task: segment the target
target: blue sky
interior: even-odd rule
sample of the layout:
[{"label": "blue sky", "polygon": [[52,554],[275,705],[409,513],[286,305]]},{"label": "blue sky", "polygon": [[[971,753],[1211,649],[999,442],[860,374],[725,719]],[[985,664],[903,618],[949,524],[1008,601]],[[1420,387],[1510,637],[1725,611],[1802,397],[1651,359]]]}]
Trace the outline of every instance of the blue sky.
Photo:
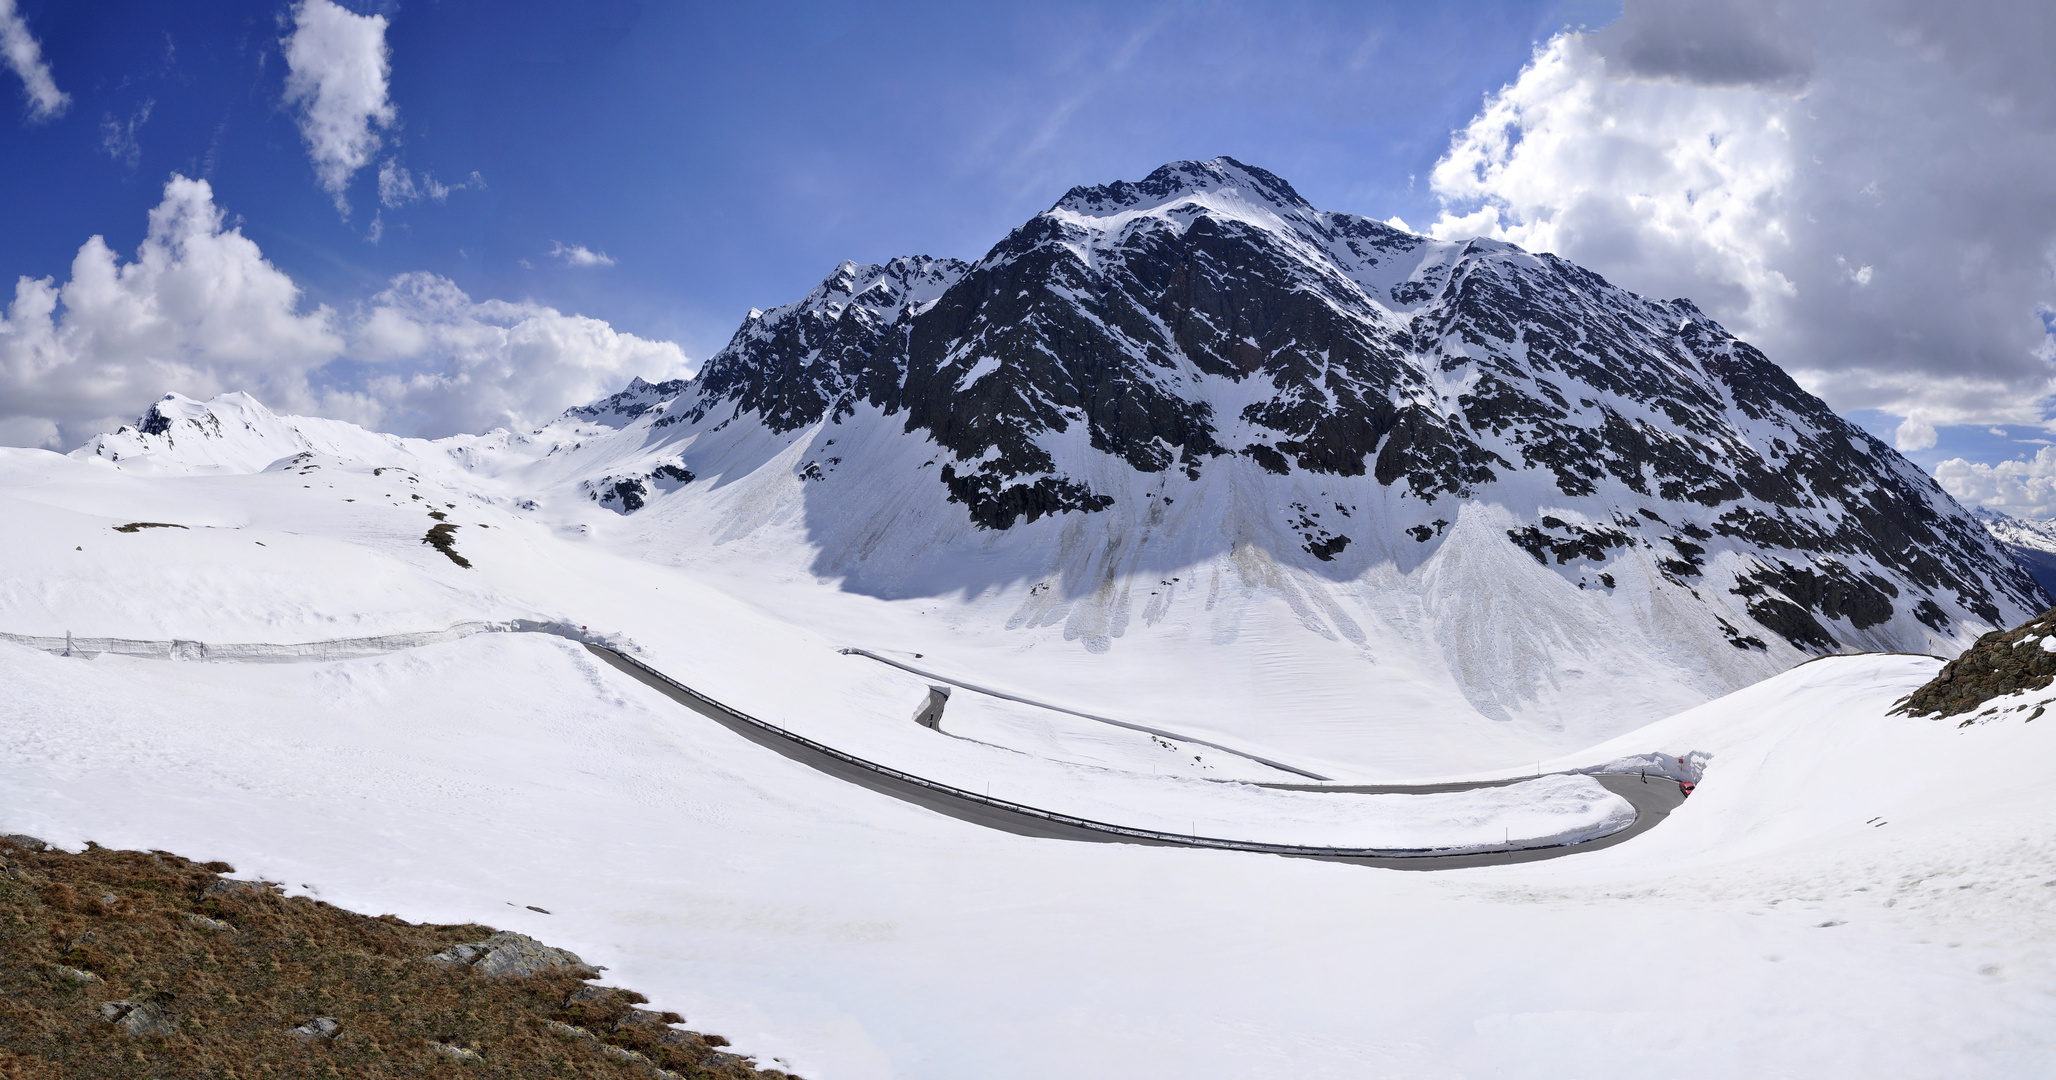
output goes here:
[{"label": "blue sky", "polygon": [[[389,18],[390,98],[399,118],[379,157],[452,185],[477,173],[484,185],[395,209],[378,206],[376,167],[355,174],[347,221],[319,186],[283,94],[288,4],[68,3],[25,0],[19,5],[71,107],[53,123],[0,125],[0,159],[33,166],[0,170],[0,200],[36,212],[12,215],[0,238],[0,272],[62,278],[81,241],[98,232],[120,253],[134,249],[170,172],[209,179],[217,202],[313,300],[345,307],[405,270],[447,275],[475,297],[528,298],[680,344],[696,359],[720,347],[747,309],[795,299],[845,257],[869,262],[908,252],[974,257],[1074,184],[1137,178],[1167,160],[1230,154],[1285,175],[1319,206],[1415,220],[1435,215],[1423,177],[1488,92],[1513,79],[1539,41],[1568,19],[1603,20],[1604,6],[1545,3],[969,5],[962,4],[344,3]],[[615,265],[575,269],[547,256],[557,243],[605,253]],[[148,105],[147,119],[133,126],[133,159],[108,151],[107,124],[127,127]]]}]

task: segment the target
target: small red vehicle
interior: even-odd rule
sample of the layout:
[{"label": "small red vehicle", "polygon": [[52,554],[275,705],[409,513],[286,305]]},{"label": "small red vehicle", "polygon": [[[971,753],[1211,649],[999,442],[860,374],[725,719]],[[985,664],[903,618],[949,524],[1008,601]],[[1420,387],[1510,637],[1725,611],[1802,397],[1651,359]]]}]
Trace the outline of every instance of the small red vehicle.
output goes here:
[{"label": "small red vehicle", "polygon": [[1689,797],[1694,791],[1696,784],[1690,781],[1679,781],[1679,788],[1682,796]]}]

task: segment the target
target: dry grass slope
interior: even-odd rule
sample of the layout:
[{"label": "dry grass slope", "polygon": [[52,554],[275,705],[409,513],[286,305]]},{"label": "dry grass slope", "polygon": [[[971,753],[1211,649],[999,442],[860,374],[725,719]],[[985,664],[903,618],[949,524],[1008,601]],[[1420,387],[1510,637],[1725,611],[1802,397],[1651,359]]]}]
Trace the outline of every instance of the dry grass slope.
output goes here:
[{"label": "dry grass slope", "polygon": [[631,991],[595,986],[565,967],[522,977],[495,977],[430,958],[455,944],[484,941],[494,930],[478,925],[414,925],[390,916],[369,917],[264,887],[220,887],[226,863],[196,864],[172,854],[89,848],[77,854],[47,848],[27,837],[0,838],[0,1077],[252,1080],[292,1077],[618,1077],[785,1078],[720,1049],[726,1040],[673,1028],[677,1015],[636,1009],[647,1000]]}]

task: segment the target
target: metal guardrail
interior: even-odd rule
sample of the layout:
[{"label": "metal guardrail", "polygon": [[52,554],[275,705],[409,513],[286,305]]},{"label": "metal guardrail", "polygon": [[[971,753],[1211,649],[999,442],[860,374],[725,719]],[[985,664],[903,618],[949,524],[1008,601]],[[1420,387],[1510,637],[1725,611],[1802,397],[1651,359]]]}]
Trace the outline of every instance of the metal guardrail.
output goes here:
[{"label": "metal guardrail", "polygon": [[0,633],[0,640],[65,655],[87,655],[110,652],[159,659],[251,661],[282,660],[320,661],[351,658],[490,632],[541,633],[570,639],[628,665],[714,711],[757,730],[870,773],[957,800],[1095,833],[1169,845],[1287,855],[1354,858],[1421,859],[1524,852],[1570,847],[1604,838],[1543,844],[1426,848],[1349,848],[1246,841],[1123,826],[1034,807],[951,786],[864,759],[757,718],[711,698],[602,641],[584,627],[538,620],[516,619],[497,622],[460,623],[444,631],[288,645],[209,645],[196,641],[32,636]]},{"label": "metal guardrail", "polygon": [[613,649],[588,643],[589,649],[602,650],[707,707],[761,731],[871,773],[957,799],[1011,813],[1099,833],[1172,845],[1287,855],[1376,858],[1429,858],[1531,851],[1574,846],[1585,841],[1481,847],[1407,848],[1347,848],[1246,841],[1123,826],[1029,806],[940,783],[864,759],[742,712],[685,685],[640,660]]},{"label": "metal guardrail", "polygon": [[362,658],[458,640],[481,633],[540,633],[584,643],[610,640],[583,627],[559,621],[516,618],[495,621],[475,620],[456,623],[446,629],[286,644],[266,643],[212,643],[186,639],[140,639],[73,635],[45,636],[0,632],[0,641],[60,655],[87,657],[112,654],[137,658],[186,661],[267,662],[325,662]]},{"label": "metal guardrail", "polygon": [[1184,743],[1203,746],[1249,760],[1269,767],[1313,780],[1326,782],[1332,779],[1296,766],[1277,761],[1215,742],[1163,729],[1098,715],[1031,699],[1008,692],[962,681],[947,675],[912,665],[862,648],[846,647],[839,650],[840,654],[860,656],[919,675],[988,696],[1074,716],[1125,729],[1141,732]]}]

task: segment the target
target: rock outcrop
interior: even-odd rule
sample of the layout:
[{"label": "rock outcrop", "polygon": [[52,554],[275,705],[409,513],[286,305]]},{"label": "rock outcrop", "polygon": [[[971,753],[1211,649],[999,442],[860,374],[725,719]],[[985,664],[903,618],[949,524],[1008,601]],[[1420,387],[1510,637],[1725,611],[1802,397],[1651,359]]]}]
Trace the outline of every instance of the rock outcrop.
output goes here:
[{"label": "rock outcrop", "polygon": [[597,976],[598,971],[571,952],[546,946],[533,938],[507,931],[501,931],[482,941],[455,945],[432,957],[437,962],[453,966],[467,966],[486,977],[524,977],[545,971],[562,969],[588,977]]},{"label": "rock outcrop", "polygon": [[2013,694],[2047,689],[2056,679],[2056,607],[2013,629],[1984,634],[1966,652],[1947,664],[1935,678],[1920,688],[1892,711],[1917,716],[1949,717],[1972,712],[1994,699]]}]

